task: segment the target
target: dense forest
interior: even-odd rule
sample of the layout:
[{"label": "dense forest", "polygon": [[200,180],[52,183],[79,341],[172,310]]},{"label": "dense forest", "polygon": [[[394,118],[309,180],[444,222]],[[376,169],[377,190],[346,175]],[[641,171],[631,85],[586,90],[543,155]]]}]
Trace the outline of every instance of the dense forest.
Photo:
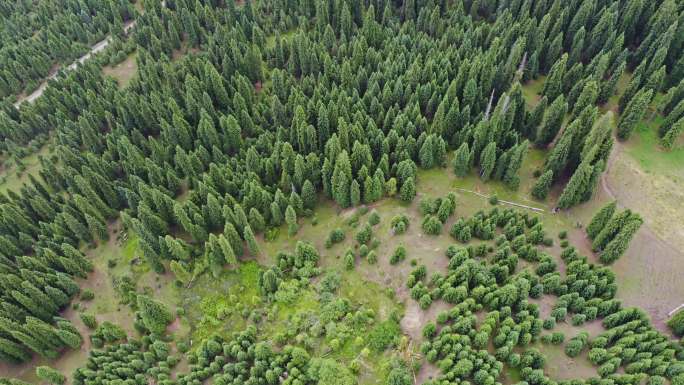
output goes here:
[{"label": "dense forest", "polygon": [[[55,150],[41,160],[42,171],[19,190],[0,194],[0,359],[16,364],[38,355],[50,359],[82,345],[84,337],[59,313],[70,306],[93,265],[83,249],[110,238],[110,226],[119,219],[127,231],[138,238],[143,261],[159,274],[171,271],[180,285],[190,285],[199,274],[219,274],[260,253],[258,238],[272,238],[285,223],[291,236],[296,235],[298,218],[310,217],[320,203],[347,209],[393,197],[409,204],[417,196],[420,170],[444,168],[442,172],[502,182],[510,190],[520,189],[520,170],[530,149],[542,149],[547,154],[531,194],[545,200],[555,186],[561,191],[554,206],[563,211],[589,200],[596,190],[616,140],[626,141],[646,114],[663,115],[658,131],[662,146],[670,149],[684,130],[684,5],[680,1],[610,0],[449,0],[223,1],[219,0],[71,1],[0,1],[0,98],[0,131],[2,156],[21,154],[38,138],[51,142]],[[599,366],[600,378],[585,381],[589,384],[636,384],[649,375],[649,384],[684,384],[684,350],[654,330],[642,310],[620,306],[611,268],[590,264],[571,247],[563,249],[564,275],[558,274],[555,260],[537,249],[548,238],[536,219],[510,210],[495,210],[457,221],[450,233],[463,244],[472,238],[495,241],[496,249],[465,247],[448,250],[449,272],[430,281],[420,268],[408,278],[411,296],[427,309],[432,301],[444,300],[455,306],[439,323],[426,326],[422,353],[440,368],[439,384],[495,384],[504,365],[520,369],[521,381],[530,385],[551,384],[542,371],[544,357],[526,345],[541,338],[543,329],[570,316],[576,326],[599,317],[607,330],[590,342],[580,334],[571,340],[574,350],[590,349],[590,360]],[[133,290],[124,301],[137,312],[136,328],[144,337],[121,343],[115,325],[96,332],[96,341],[118,343],[92,352],[86,367],[74,372],[75,384],[143,384],[152,375],[161,384],[198,384],[212,375],[216,384],[352,384],[354,370],[325,359],[313,359],[301,345],[272,350],[251,327],[231,340],[209,338],[191,352],[194,363],[188,375],[172,380],[168,373],[178,360],[163,335],[173,317],[168,309]],[[68,64],[110,33],[136,46],[137,75],[125,89],[100,71],[109,58],[96,58],[56,78],[36,102],[13,106],[14,97],[37,86],[56,65]],[[603,263],[610,264],[620,257],[643,221],[629,210],[618,212],[613,203],[600,211],[586,230]],[[262,297],[271,300],[283,280],[308,280],[317,275],[318,251],[301,243],[293,255],[283,254],[258,280]],[[454,197],[426,204],[424,232],[438,234],[456,205]],[[388,385],[413,384],[406,361],[396,360],[388,372]],[[557,296],[552,319],[542,320],[527,297]],[[544,79],[537,104],[531,107],[523,96],[523,84]],[[42,368],[42,378],[51,383],[65,382],[51,368]],[[532,272],[516,273],[518,258],[536,265]],[[369,249],[372,224],[355,239]],[[475,329],[475,311],[486,310],[484,324]],[[123,24],[135,19],[130,37],[123,34]],[[625,91],[617,96],[618,81],[629,78]],[[394,227],[407,228],[410,219],[398,218]],[[330,234],[330,244],[344,240],[344,234]],[[116,45],[103,53],[117,58]],[[496,352],[486,351],[491,336]],[[491,263],[476,260],[489,255]]]},{"label": "dense forest", "polygon": [[122,35],[125,22],[135,18],[136,12],[132,4],[126,0],[118,1],[44,1],[21,0],[19,1],[3,1],[0,5],[1,28],[0,33],[0,64],[3,68],[0,72],[0,98],[19,94],[23,92],[30,93],[49,75],[54,65],[68,64],[89,50],[90,46],[103,39],[106,34]]}]

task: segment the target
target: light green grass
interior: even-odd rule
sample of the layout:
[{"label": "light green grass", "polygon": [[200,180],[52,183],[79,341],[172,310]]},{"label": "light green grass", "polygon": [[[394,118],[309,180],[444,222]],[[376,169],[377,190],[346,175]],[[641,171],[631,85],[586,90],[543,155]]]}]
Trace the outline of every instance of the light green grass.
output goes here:
[{"label": "light green grass", "polygon": [[120,88],[125,88],[130,82],[137,73],[137,64],[136,60],[137,54],[137,50],[128,56],[125,60],[120,63],[113,66],[105,66],[102,70],[105,75],[113,77],[117,82]]},{"label": "light green grass", "polygon": [[522,89],[523,95],[528,105],[528,107],[533,108],[538,104],[541,99],[541,92],[547,76],[541,75],[534,79],[529,81],[523,85]]},{"label": "light green grass", "polygon": [[[297,31],[296,27],[292,29],[290,29],[280,33],[280,35],[281,39],[286,40],[290,39],[294,36]],[[266,38],[265,47],[268,49],[275,48],[276,38],[275,34],[271,35]]]},{"label": "light green grass", "polygon": [[[247,324],[237,308],[245,307],[251,310],[259,304],[257,284],[258,278],[261,268],[256,262],[250,261],[241,264],[236,270],[223,272],[219,279],[216,279],[208,272],[199,277],[189,289],[180,290],[180,304],[185,308],[188,320],[192,328],[192,336],[194,341],[199,341],[215,333],[228,337],[234,332],[242,330]],[[226,312],[224,320],[219,319],[220,312]]]},{"label": "light green grass", "polygon": [[18,192],[24,184],[29,182],[29,174],[39,179],[39,173],[42,167],[39,161],[39,156],[47,156],[51,151],[49,145],[44,145],[39,151],[35,152],[20,160],[20,161],[24,166],[24,170],[21,170],[14,164],[0,172],[0,192],[5,193],[8,191]]},{"label": "light green grass", "polygon": [[638,124],[630,139],[625,145],[625,149],[628,154],[637,161],[642,169],[648,173],[671,175],[675,175],[680,177],[684,177],[684,147],[675,148],[669,151],[663,150],[660,146],[660,140],[657,132],[664,119],[659,115],[650,121],[643,121]]}]

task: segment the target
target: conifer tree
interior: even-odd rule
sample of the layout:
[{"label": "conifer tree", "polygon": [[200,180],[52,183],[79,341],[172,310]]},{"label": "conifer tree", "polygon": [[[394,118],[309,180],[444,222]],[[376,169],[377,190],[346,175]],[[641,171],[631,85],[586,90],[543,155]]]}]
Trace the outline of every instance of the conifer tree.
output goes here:
[{"label": "conifer tree", "polygon": [[593,166],[586,162],[582,162],[573,174],[558,200],[558,208],[566,209],[580,202],[586,191],[590,181],[593,170]]},{"label": "conifer tree", "polygon": [[313,185],[308,179],[304,181],[302,188],[302,192],[301,196],[303,203],[305,209],[312,209],[315,207],[317,199],[316,195],[316,191]]},{"label": "conifer tree", "polygon": [[167,325],[173,320],[173,316],[165,305],[145,295],[139,294],[137,297],[137,305],[141,319],[146,328],[151,332],[158,335],[162,335],[166,330]]},{"label": "conifer tree", "polygon": [[587,235],[590,239],[594,239],[603,229],[615,213],[617,202],[614,200],[609,203],[601,208],[592,218],[591,222],[589,224],[586,228]]},{"label": "conifer tree", "polygon": [[285,213],[285,220],[288,225],[288,235],[291,237],[295,235],[297,233],[298,229],[297,219],[297,215],[294,209],[291,205],[288,205],[286,210]]},{"label": "conifer tree", "polygon": [[429,169],[434,166],[434,143],[433,136],[429,134],[420,149],[419,154],[420,163],[422,168]]},{"label": "conifer tree", "polygon": [[668,112],[664,111],[662,112],[666,114],[665,118],[658,130],[658,134],[662,137],[674,126],[674,124],[682,118],[684,118],[684,93],[683,91],[682,100]]},{"label": "conifer tree", "polygon": [[539,147],[544,147],[549,144],[553,140],[560,129],[565,115],[567,111],[568,105],[562,93],[549,107],[544,116],[543,121],[537,132],[535,143]]},{"label": "conifer tree", "polygon": [[574,116],[578,116],[580,112],[584,110],[588,106],[593,105],[596,101],[598,97],[599,89],[597,82],[592,80],[586,83],[579,97],[575,103],[573,107],[572,114]]},{"label": "conifer tree", "polygon": [[625,70],[626,66],[626,62],[623,61],[618,67],[611,75],[611,76],[606,82],[602,83],[600,91],[598,98],[598,103],[602,104],[606,103],[610,97],[614,95],[619,80],[622,76]]},{"label": "conifer tree", "polygon": [[553,171],[549,169],[542,174],[533,187],[531,192],[532,196],[538,199],[543,200],[547,197],[551,186],[553,182]]},{"label": "conifer tree", "polygon": [[251,255],[255,257],[259,255],[260,253],[260,249],[257,242],[256,238],[252,230],[248,225],[244,230],[244,237],[248,247],[248,249]]},{"label": "conifer tree", "polygon": [[664,148],[669,150],[672,149],[677,139],[684,131],[684,115],[666,132],[661,141],[661,143]]},{"label": "conifer tree", "polygon": [[633,214],[629,209],[622,212],[614,214],[600,232],[594,237],[592,245],[592,250],[595,251],[603,250],[608,243],[613,240],[623,226],[628,223]]},{"label": "conifer tree", "polygon": [[224,234],[220,234],[217,239],[218,245],[223,255],[223,258],[228,265],[235,267],[238,265],[238,261],[234,251],[230,243]]},{"label": "conifer tree", "polygon": [[488,181],[493,171],[496,164],[496,152],[497,148],[495,142],[490,142],[484,149],[481,154],[480,167],[480,176],[483,181]]},{"label": "conifer tree", "polygon": [[223,233],[229,242],[233,250],[238,257],[242,256],[244,252],[243,241],[239,234],[231,222],[226,222],[224,229],[224,233]]},{"label": "conifer tree", "polygon": [[555,100],[562,94],[563,88],[563,80],[566,72],[566,68],[568,59],[568,55],[564,54],[552,67],[546,80],[543,87],[542,94],[550,100]]},{"label": "conifer tree", "polygon": [[210,234],[208,240],[205,244],[205,251],[207,260],[213,276],[215,279],[219,278],[224,266],[226,262],[223,253],[218,244],[218,239],[214,234]]},{"label": "conifer tree", "polygon": [[264,232],[266,225],[265,220],[259,211],[254,207],[252,207],[249,212],[249,216],[248,221],[253,230],[259,233]]},{"label": "conifer tree", "polygon": [[66,377],[58,371],[50,367],[46,366],[37,366],[36,369],[36,376],[42,380],[54,385],[61,385],[65,383]]},{"label": "conifer tree", "polygon": [[359,205],[361,201],[361,195],[360,186],[358,182],[354,179],[351,183],[350,190],[350,198],[351,206],[355,207]]},{"label": "conifer tree", "polygon": [[627,105],[618,123],[617,137],[622,140],[627,140],[636,126],[637,123],[642,119],[651,100],[653,93],[653,91],[649,89],[643,89],[637,93]]},{"label": "conifer tree", "polygon": [[470,168],[470,151],[467,142],[464,142],[456,151],[454,156],[453,165],[454,172],[457,176],[462,177],[466,176]]},{"label": "conifer tree", "polygon": [[401,200],[405,202],[411,202],[415,198],[416,194],[416,188],[415,183],[412,177],[408,177],[402,185],[399,192]]},{"label": "conifer tree", "polygon": [[346,151],[342,151],[337,157],[335,164],[331,182],[333,199],[343,208],[349,207],[351,205],[350,192],[350,187],[352,178],[351,173],[351,166]]},{"label": "conifer tree", "polygon": [[635,215],[630,217],[629,221],[623,226],[617,234],[606,246],[599,257],[600,261],[605,264],[610,264],[617,260],[627,249],[631,240],[638,230],[643,222],[643,220],[637,215]]},{"label": "conifer tree", "polygon": [[538,129],[542,122],[545,114],[548,102],[548,99],[545,95],[534,108],[531,113],[529,113],[526,119],[524,136],[534,138],[536,134]]}]

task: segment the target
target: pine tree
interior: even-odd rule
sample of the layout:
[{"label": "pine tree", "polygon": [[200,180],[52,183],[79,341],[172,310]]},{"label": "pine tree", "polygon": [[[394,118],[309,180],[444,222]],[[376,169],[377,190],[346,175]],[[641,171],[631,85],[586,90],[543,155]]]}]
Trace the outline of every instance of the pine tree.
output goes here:
[{"label": "pine tree", "polygon": [[632,215],[626,224],[622,227],[618,233],[607,245],[599,257],[600,261],[605,264],[610,264],[617,260],[627,249],[631,240],[639,229],[643,222],[641,218],[636,215]]},{"label": "pine tree", "polygon": [[23,345],[10,340],[5,338],[0,337],[0,357],[11,362],[15,363],[19,363],[24,362],[30,360],[31,356]]},{"label": "pine tree", "polygon": [[593,170],[593,166],[585,162],[584,162],[579,165],[577,169],[573,174],[558,200],[558,207],[562,209],[566,209],[580,202],[581,198],[585,193],[588,185],[590,181]]},{"label": "pine tree", "polygon": [[550,100],[554,100],[559,97],[562,93],[563,89],[563,80],[565,75],[568,58],[568,54],[563,54],[563,56],[553,65],[545,82],[543,87],[542,94]]},{"label": "pine tree", "polygon": [[280,207],[277,202],[273,201],[275,202],[271,202],[270,207],[271,220],[271,224],[275,226],[280,226],[283,222],[284,221],[283,214]]},{"label": "pine tree", "polygon": [[304,208],[308,209],[312,209],[315,207],[317,199],[316,195],[316,191],[314,186],[308,179],[304,181],[302,188],[302,192],[301,197],[303,202]]},{"label": "pine tree", "polygon": [[550,143],[553,140],[560,129],[565,115],[567,111],[568,105],[563,95],[559,95],[549,107],[544,115],[544,119],[541,126],[538,129],[535,142],[537,146],[544,147]]},{"label": "pine tree", "polygon": [[615,213],[617,202],[614,200],[609,203],[603,207],[593,216],[591,221],[586,228],[587,235],[590,239],[594,239],[603,229],[607,224]]},{"label": "pine tree", "polygon": [[220,234],[217,239],[218,245],[223,255],[223,258],[228,265],[235,267],[238,265],[238,261],[234,251],[228,239],[223,235],[225,234]]},{"label": "pine tree", "polygon": [[352,178],[351,167],[346,151],[342,151],[337,157],[335,164],[331,182],[333,199],[343,208],[349,207],[351,205],[350,192],[350,186]]},{"label": "pine tree", "polygon": [[684,116],[683,116],[666,132],[661,141],[663,147],[669,150],[673,148],[674,144],[679,136],[684,132]]},{"label": "pine tree", "polygon": [[532,196],[538,199],[543,200],[547,197],[550,189],[553,182],[553,171],[549,169],[542,174],[533,187],[531,192]]},{"label": "pine tree", "polygon": [[248,225],[244,230],[244,237],[248,247],[248,249],[251,255],[255,257],[259,255],[260,253],[260,249],[258,245],[257,241],[252,230]]},{"label": "pine tree", "polygon": [[627,105],[618,123],[617,135],[620,140],[627,140],[636,126],[637,123],[642,119],[651,100],[653,93],[653,91],[649,89],[645,89],[638,92]]},{"label": "pine tree", "polygon": [[467,142],[464,142],[455,152],[453,163],[453,167],[455,175],[459,177],[465,177],[470,169],[470,151]]},{"label": "pine tree", "polygon": [[219,278],[224,266],[226,262],[221,249],[218,244],[218,239],[214,234],[210,234],[208,240],[205,244],[205,251],[207,260],[213,276],[216,280]]},{"label": "pine tree", "polygon": [[683,98],[671,111],[667,112],[663,111],[665,115],[665,119],[660,127],[659,126],[658,132],[659,136],[664,137],[667,132],[673,127],[675,123],[684,117],[684,93],[682,96]]},{"label": "pine tree", "polygon": [[239,234],[231,222],[226,222],[223,233],[229,242],[233,250],[238,257],[242,256],[244,252],[243,241]]},{"label": "pine tree", "polygon": [[618,107],[620,112],[623,112],[628,104],[630,103],[632,99],[641,89],[642,79],[641,74],[636,74],[632,79],[623,93],[619,101]]},{"label": "pine tree", "polygon": [[429,169],[434,166],[434,143],[433,136],[429,134],[420,149],[419,154],[420,163],[422,168]]},{"label": "pine tree", "polygon": [[481,154],[480,167],[480,176],[483,181],[488,181],[493,171],[496,164],[496,152],[497,150],[495,142],[490,142],[484,149]]},{"label": "pine tree", "polygon": [[359,205],[361,201],[361,197],[360,186],[358,182],[354,179],[351,183],[350,190],[350,195],[351,207],[355,207]]},{"label": "pine tree", "polygon": [[260,276],[259,287],[264,294],[268,294],[276,292],[278,288],[278,278],[276,274],[273,269],[269,269]]},{"label": "pine tree", "polygon": [[249,216],[248,221],[252,229],[258,233],[264,232],[266,225],[265,220],[261,214],[256,208],[252,207],[249,212]]},{"label": "pine tree", "polygon": [[36,376],[42,380],[54,385],[62,385],[66,382],[66,377],[58,371],[50,367],[46,366],[37,366],[36,369]]},{"label": "pine tree", "polygon": [[297,215],[294,209],[291,205],[288,205],[286,210],[285,213],[285,220],[288,225],[288,233],[290,237],[294,236],[297,233],[298,229],[297,219]]},{"label": "pine tree", "polygon": [[526,119],[524,136],[534,138],[538,129],[542,122],[545,114],[548,102],[548,99],[545,95],[534,108],[531,113],[529,113]]},{"label": "pine tree", "polygon": [[607,102],[615,93],[616,88],[619,80],[624,72],[626,67],[626,62],[623,61],[612,74],[610,78],[606,82],[602,83],[600,91],[598,98],[598,103],[603,104]]},{"label": "pine tree", "polygon": [[560,175],[567,165],[570,154],[571,146],[573,142],[575,132],[580,122],[576,120],[566,127],[561,135],[561,137],[553,147],[544,165],[544,172],[549,170],[553,172],[553,175]]},{"label": "pine tree", "polygon": [[167,326],[174,319],[171,313],[165,305],[145,295],[139,294],[137,297],[137,306],[140,313],[141,320],[147,329],[154,334],[161,335],[166,331]]},{"label": "pine tree", "polygon": [[629,209],[622,212],[614,214],[600,232],[594,237],[592,244],[592,250],[595,251],[603,250],[608,243],[613,240],[623,226],[629,221],[631,216],[634,215]]},{"label": "pine tree", "polygon": [[405,202],[411,202],[415,198],[416,194],[416,187],[414,182],[413,177],[410,177],[405,180],[400,189],[400,199]]},{"label": "pine tree", "polygon": [[89,228],[92,234],[100,240],[105,241],[109,239],[109,234],[106,227],[105,223],[94,217],[88,214],[85,214],[85,218]]},{"label": "pine tree", "polygon": [[518,173],[523,163],[529,147],[529,142],[526,140],[513,148],[511,155],[502,178],[503,181],[510,189],[517,190],[519,186],[520,180]]},{"label": "pine tree", "polygon": [[573,107],[572,115],[576,116],[588,106],[593,105],[596,101],[598,97],[599,90],[597,82],[592,80],[586,83],[578,99],[575,103]]}]

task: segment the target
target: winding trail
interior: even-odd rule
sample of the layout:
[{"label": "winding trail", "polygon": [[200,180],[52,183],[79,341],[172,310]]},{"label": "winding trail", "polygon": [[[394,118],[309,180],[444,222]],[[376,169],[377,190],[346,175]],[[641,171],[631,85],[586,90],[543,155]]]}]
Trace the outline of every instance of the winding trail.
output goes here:
[{"label": "winding trail", "polygon": [[[25,102],[33,102],[43,94],[50,80],[54,79],[60,74],[62,70],[69,71],[76,69],[79,65],[84,63],[88,60],[95,54],[103,50],[112,42],[112,36],[107,36],[106,38],[92,46],[89,52],[88,52],[63,69],[59,68],[53,71],[40,85],[37,89],[30,94],[19,98],[14,104],[14,108],[19,108],[19,106]],[[125,24],[123,29],[126,34],[136,25],[136,20],[130,20]]]}]

